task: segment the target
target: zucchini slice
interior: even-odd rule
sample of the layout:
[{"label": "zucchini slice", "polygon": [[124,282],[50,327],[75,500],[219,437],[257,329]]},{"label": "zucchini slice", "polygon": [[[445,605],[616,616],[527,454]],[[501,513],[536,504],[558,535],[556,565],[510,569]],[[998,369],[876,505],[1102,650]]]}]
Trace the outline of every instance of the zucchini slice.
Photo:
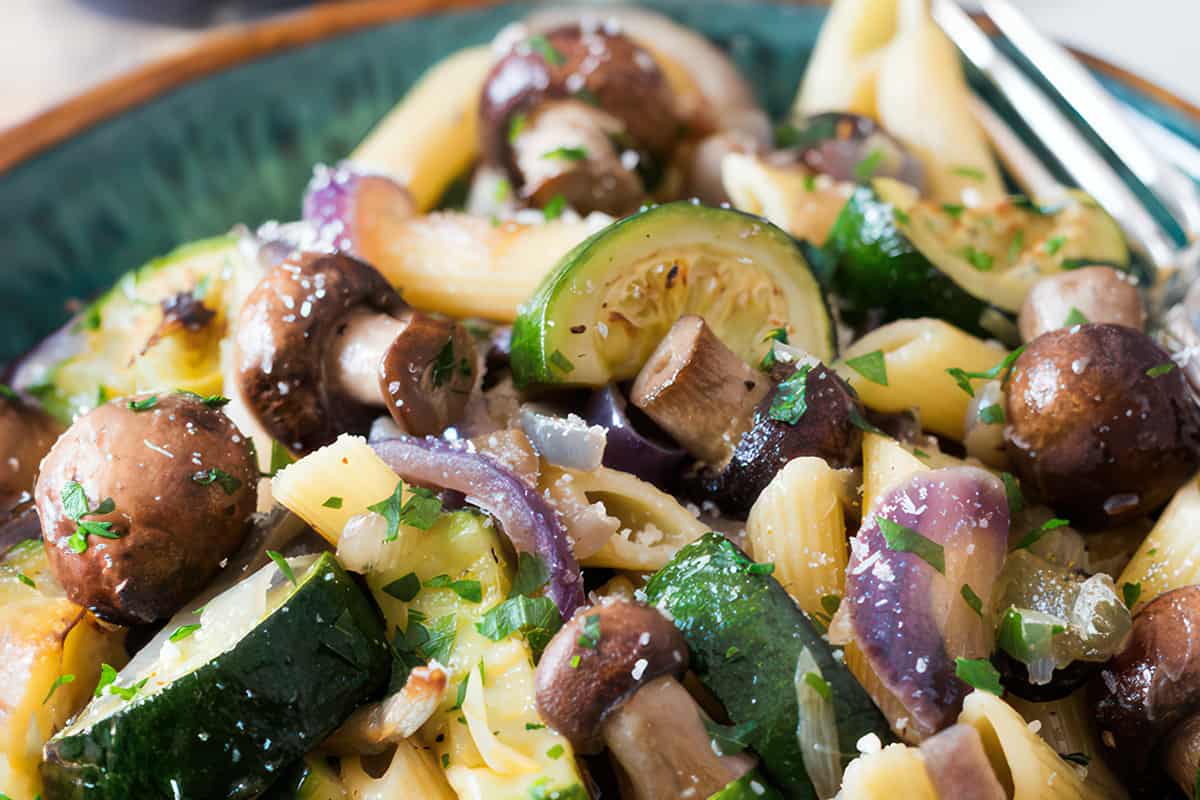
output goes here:
[{"label": "zucchini slice", "polygon": [[272,563],[208,603],[200,617],[200,628],[163,645],[155,661],[130,676],[123,674],[45,747],[42,774],[49,796],[61,800],[114,800],[182,797],[191,800],[230,800],[259,796],[279,775],[281,770],[320,743],[360,703],[386,683],[391,655],[376,609],[331,554],[289,559],[287,572]]},{"label": "zucchini slice", "polygon": [[[237,237],[231,234],[186,244],[123,275],[114,286],[82,311],[73,326],[78,339],[78,350],[49,369],[29,390],[40,398],[47,410],[64,424],[109,399],[139,392],[185,389],[204,395],[221,393],[220,343],[228,328],[226,302],[234,292],[238,268]],[[204,307],[191,307],[190,324],[172,323],[162,304],[184,293]]]},{"label": "zucchini slice", "polygon": [[521,310],[512,330],[512,366],[516,382],[597,386],[634,377],[672,324],[683,314],[700,314],[723,342],[749,363],[757,363],[769,348],[768,334],[777,327],[786,329],[792,343],[828,363],[834,353],[833,327],[822,291],[795,240],[762,218],[731,210],[678,202],[652,207],[610,225],[584,241],[563,258]]},{"label": "zucchini slice", "polygon": [[921,201],[913,187],[888,179],[881,179],[855,191],[832,230],[828,245],[839,257],[834,286],[853,311],[883,308],[891,319],[936,316],[977,335],[996,335],[996,319],[1017,314],[1029,290],[1039,279],[1079,266],[1099,263],[1127,270],[1131,262],[1127,244],[1116,222],[1089,197],[1073,193],[1062,205],[1052,208],[1040,207],[1020,198],[1006,198],[998,203],[972,208]]},{"label": "zucchini slice", "polygon": [[843,767],[857,751],[856,742],[867,733],[875,733],[885,743],[895,740],[885,719],[810,619],[799,609],[780,584],[727,539],[716,533],[710,533],[681,549],[672,562],[652,576],[646,587],[647,601],[665,610],[689,643],[694,673],[721,700],[734,724],[752,726],[745,739],[761,760],[761,768],[786,798],[816,798],[798,741],[799,704],[795,687],[795,672],[801,653],[808,650],[832,692],[838,738],[837,749],[843,756]]}]

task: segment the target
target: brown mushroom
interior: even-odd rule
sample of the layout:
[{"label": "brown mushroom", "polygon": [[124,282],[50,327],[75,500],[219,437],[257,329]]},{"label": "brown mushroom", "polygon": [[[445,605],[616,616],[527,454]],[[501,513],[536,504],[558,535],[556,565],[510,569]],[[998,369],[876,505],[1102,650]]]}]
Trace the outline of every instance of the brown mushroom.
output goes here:
[{"label": "brown mushroom", "polygon": [[259,475],[252,445],[215,404],[189,394],[142,395],[102,405],[79,419],[57,441],[44,461],[34,492],[49,564],[70,600],[117,624],[147,623],[168,617],[201,590],[242,543],[255,510]]},{"label": "brown mushroom", "polygon": [[[631,401],[705,465],[693,487],[698,495],[718,503],[724,512],[746,512],[773,477],[788,461],[801,456],[820,456],[836,468],[850,466],[859,455],[861,408],[850,388],[834,373],[819,362],[778,362],[769,375],[747,365],[714,335],[701,318],[687,315],[676,322],[638,375],[631,390]],[[794,396],[787,405],[793,414],[772,411],[781,392]]]},{"label": "brown mushroom", "polygon": [[567,738],[578,752],[590,753],[606,747],[620,765],[638,800],[693,796],[710,797],[751,770],[755,763],[747,754],[717,755],[705,726],[706,716],[678,680],[687,669],[687,645],[673,624],[654,609],[622,599],[610,598],[577,615],[558,632],[546,649],[536,671],[536,698],[539,714],[548,725]]},{"label": "brown mushroom", "polygon": [[1134,619],[1132,632],[1126,647],[1103,668],[1090,687],[1103,742],[1110,747],[1110,755],[1135,779],[1142,782],[1156,765],[1164,767],[1189,797],[1192,793],[1200,765],[1200,639],[1200,586],[1188,586],[1162,594],[1148,603]]},{"label": "brown mushroom", "polygon": [[0,385],[0,512],[6,512],[31,499],[39,464],[44,455],[48,452],[61,431],[61,426],[51,417],[39,408],[4,385]]},{"label": "brown mushroom", "polygon": [[478,371],[476,350],[469,333],[459,324],[410,310],[377,270],[344,254],[304,253],[273,267],[247,297],[238,322],[236,366],[242,395],[268,433],[297,454],[331,443],[342,432],[366,433],[373,418],[385,408],[402,428],[413,435],[439,434],[462,415]]},{"label": "brown mushroom", "polygon": [[1013,366],[1006,401],[1006,445],[1013,467],[1027,492],[1043,500],[1078,527],[1098,529],[1120,524],[1157,509],[1200,467],[1200,416],[1179,368],[1149,337],[1131,328],[1112,324],[1088,324],[1044,333],[1029,344]]},{"label": "brown mushroom", "polygon": [[1022,340],[1028,342],[1049,331],[1084,322],[1117,324],[1143,331],[1145,323],[1145,311],[1135,283],[1131,277],[1110,267],[1090,266],[1053,275],[1039,280],[1027,295],[1019,315],[1018,324]]},{"label": "brown mushroom", "polygon": [[670,88],[654,57],[627,37],[604,28],[569,24],[520,40],[494,66],[484,84],[480,106],[481,145],[487,163],[501,167],[524,197],[542,205],[557,194],[582,213],[598,210],[618,215],[635,209],[648,192],[638,171],[645,161],[661,162],[669,155],[681,130]]}]

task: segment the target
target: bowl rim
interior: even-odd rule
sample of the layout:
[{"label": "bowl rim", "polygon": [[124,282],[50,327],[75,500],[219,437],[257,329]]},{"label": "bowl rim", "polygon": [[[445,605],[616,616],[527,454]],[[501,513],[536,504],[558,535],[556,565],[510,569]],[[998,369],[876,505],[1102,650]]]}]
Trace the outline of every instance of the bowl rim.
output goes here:
[{"label": "bowl rim", "polygon": [[[499,6],[507,0],[355,0],[314,6],[256,22],[238,24],[212,32],[181,51],[154,60],[101,83],[0,132],[0,176],[36,156],[109,119],[194,81],[253,60],[364,29],[414,17]],[[1070,48],[1087,66],[1178,112],[1200,126],[1200,107],[1134,72],[1085,51]],[[828,5],[830,0],[781,0],[796,5]],[[996,29],[985,16],[975,16],[993,36]]]}]

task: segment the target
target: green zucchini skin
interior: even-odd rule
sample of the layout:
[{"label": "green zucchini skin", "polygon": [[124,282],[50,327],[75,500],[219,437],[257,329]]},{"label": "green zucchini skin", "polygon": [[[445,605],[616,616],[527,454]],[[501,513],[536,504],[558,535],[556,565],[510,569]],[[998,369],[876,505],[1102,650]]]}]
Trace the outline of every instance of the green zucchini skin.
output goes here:
[{"label": "green zucchini skin", "polygon": [[825,248],[837,259],[832,281],[836,292],[849,303],[847,310],[854,316],[872,309],[884,309],[890,319],[930,316],[944,320],[974,335],[987,336],[993,335],[981,326],[980,319],[989,306],[962,289],[936,267],[903,236],[895,223],[892,207],[881,200],[870,187],[859,187],[854,191],[830,232]]},{"label": "green zucchini skin", "polygon": [[192,800],[231,800],[257,797],[292,763],[316,746],[362,702],[384,687],[390,668],[390,652],[377,610],[331,554],[323,554],[288,598],[228,651],[154,693],[137,698],[81,731],[69,727],[46,743],[41,771],[48,800],[151,800],[177,798]]},{"label": "green zucchini skin", "polygon": [[712,796],[707,800],[782,800],[782,795],[765,781],[755,769],[731,783]]},{"label": "green zucchini skin", "polygon": [[833,692],[840,750],[847,760],[857,752],[856,743],[865,734],[874,732],[886,743],[895,740],[883,715],[842,663],[834,658],[833,649],[773,576],[748,572],[754,562],[731,542],[714,532],[681,549],[673,559],[650,579],[645,591],[649,602],[667,611],[689,644],[693,672],[721,701],[735,724],[755,723],[745,740],[761,759],[761,768],[785,798],[808,800],[817,797],[805,769],[797,738],[798,708],[794,682],[796,664],[803,647],[810,651]]}]

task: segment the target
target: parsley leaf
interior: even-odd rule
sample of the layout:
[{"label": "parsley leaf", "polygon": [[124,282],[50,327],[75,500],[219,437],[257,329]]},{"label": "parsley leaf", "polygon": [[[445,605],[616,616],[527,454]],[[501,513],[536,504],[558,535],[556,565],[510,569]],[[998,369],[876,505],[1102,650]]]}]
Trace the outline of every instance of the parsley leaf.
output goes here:
[{"label": "parsley leaf", "polygon": [[986,173],[981,169],[966,165],[962,165],[951,168],[952,173],[959,176],[982,182],[986,179]]},{"label": "parsley leaf", "polygon": [[267,555],[275,564],[279,570],[294,586],[298,585],[297,579],[291,566],[281,554],[273,550],[267,550]]},{"label": "parsley leaf", "polygon": [[561,351],[556,349],[548,359],[551,364],[560,371],[564,373],[571,373],[574,369],[574,365]]},{"label": "parsley leaf", "polygon": [[974,688],[999,696],[1003,694],[999,673],[988,659],[969,659],[958,657],[956,661],[956,676]]},{"label": "parsley leaf", "polygon": [[894,551],[912,553],[922,559],[941,574],[945,575],[945,566],[944,547],[914,530],[877,515],[875,519],[890,549]]},{"label": "parsley leaf", "polygon": [[4,383],[0,383],[0,397],[6,400],[15,401],[19,399],[18,395],[11,387]]},{"label": "parsley leaf", "polygon": [[1050,255],[1056,255],[1066,243],[1066,237],[1059,235],[1060,236],[1055,236],[1047,240],[1044,245],[1045,252]]},{"label": "parsley leaf", "polygon": [[542,559],[536,554],[522,551],[518,556],[518,565],[509,594],[509,598],[519,595],[532,595],[546,585],[550,576],[549,570]]},{"label": "parsley leaf", "polygon": [[726,726],[704,718],[703,722],[706,730],[709,735],[711,748],[719,756],[735,755],[745,750],[748,746],[748,738],[756,730],[757,722],[753,720],[734,726]]},{"label": "parsley leaf", "polygon": [[803,679],[807,685],[819,694],[825,701],[832,701],[832,690],[828,682],[817,672],[808,672],[804,674]]},{"label": "parsley leaf", "polygon": [[208,407],[216,409],[223,407],[231,402],[231,399],[218,394],[214,394],[205,396],[189,390],[180,389],[175,392],[196,400]]},{"label": "parsley leaf", "polygon": [[960,589],[960,593],[964,600],[968,605],[977,615],[982,616],[982,600],[968,584],[963,584]]},{"label": "parsley leaf", "polygon": [[439,388],[447,382],[452,379],[454,370],[454,338],[452,334],[440,349],[435,358],[432,365],[431,376],[434,388]]},{"label": "parsley leaf", "polygon": [[132,400],[128,401],[128,408],[135,412],[141,412],[149,410],[155,407],[158,403],[158,399],[157,395],[151,395],[140,400]]},{"label": "parsley leaf", "polygon": [[1007,472],[1003,472],[999,475],[1004,485],[1008,507],[1010,514],[1018,513],[1024,510],[1026,505],[1018,480],[1013,474]]},{"label": "parsley leaf", "polygon": [[476,625],[476,629],[488,639],[499,641],[517,633],[523,634],[536,654],[541,652],[561,626],[562,622],[558,609],[549,597],[532,598],[522,595],[517,595],[508,599],[489,610]]},{"label": "parsley leaf", "polygon": [[23,572],[18,572],[17,577],[18,581],[24,585],[36,589],[36,585],[33,579],[32,579]]},{"label": "parsley leaf", "polygon": [[102,663],[100,677],[94,692],[94,697],[100,697],[104,694],[104,690],[115,681],[118,673],[116,669],[107,663]]},{"label": "parsley leaf", "polygon": [[994,257],[990,254],[984,251],[977,250],[974,246],[969,245],[963,250],[962,254],[969,264],[977,270],[985,272],[991,270],[994,265]]},{"label": "parsley leaf", "polygon": [[770,575],[774,573],[776,565],[772,562],[762,562],[760,563],[752,563],[746,567],[746,573],[753,575]]},{"label": "parsley leaf", "polygon": [[242,485],[241,480],[218,468],[210,468],[209,470],[193,473],[192,480],[198,484],[207,486],[217,483],[228,497],[235,494]]},{"label": "parsley leaf", "polygon": [[574,147],[562,146],[543,154],[542,158],[548,160],[561,160],[571,162],[576,162],[584,160],[588,157],[588,150],[583,147]]},{"label": "parsley leaf", "polygon": [[941,207],[945,213],[955,219],[959,218],[965,210],[965,205],[957,204],[944,203]]},{"label": "parsley leaf", "polygon": [[78,526],[68,539],[69,550],[77,554],[85,552],[88,546],[87,536],[93,535],[110,539],[120,538],[121,534],[112,530],[113,522],[84,521],[84,516],[108,514],[115,510],[115,504],[112,498],[107,498],[95,508],[91,508],[84,489],[77,481],[71,480],[66,483],[60,495],[64,511]]},{"label": "parsley leaf", "polygon": [[589,649],[593,649],[597,647],[601,639],[600,624],[600,617],[594,614],[593,615],[585,616],[583,620],[583,629],[577,639],[577,645]]},{"label": "parsley leaf", "polygon": [[1068,328],[1089,323],[1088,318],[1075,307],[1071,307],[1068,314],[1063,323],[1062,327]]},{"label": "parsley leaf", "polygon": [[190,636],[202,627],[200,623],[195,623],[180,626],[169,636],[169,641],[174,642],[180,641]]},{"label": "parsley leaf", "polygon": [[1132,609],[1140,597],[1142,590],[1141,582],[1125,582],[1122,586],[1122,593],[1124,602],[1127,608]]},{"label": "parsley leaf", "polygon": [[945,370],[953,378],[959,387],[971,397],[975,396],[970,380],[994,380],[1003,372],[1005,372],[1004,382],[1008,381],[1008,373],[1013,365],[1025,350],[1026,346],[1022,345],[1008,354],[1001,362],[984,372],[969,372],[960,368],[954,367]]},{"label": "parsley leaf", "polygon": [[461,598],[473,603],[479,603],[482,599],[482,587],[480,581],[468,579],[452,580],[449,575],[440,574],[425,582],[424,586],[428,588],[448,588]]},{"label": "parsley leaf", "polygon": [[272,443],[269,472],[264,477],[274,477],[280,471],[291,464],[294,463],[295,459],[287,448],[274,439]]},{"label": "parsley leaf", "polygon": [[560,193],[552,197],[543,207],[542,211],[544,220],[548,221],[552,221],[559,218],[562,214],[566,206],[566,197]]},{"label": "parsley leaf", "polygon": [[337,510],[342,508],[344,500],[339,496],[329,496],[322,504],[323,507]]},{"label": "parsley leaf", "polygon": [[72,674],[60,674],[52,684],[43,702],[43,706],[48,702],[58,689],[60,686],[74,682],[76,676]]},{"label": "parsley leaf", "polygon": [[1003,407],[997,404],[989,404],[978,409],[978,419],[985,424],[1004,424],[1006,421],[1006,415]]},{"label": "parsley leaf", "polygon": [[508,141],[511,143],[515,141],[520,134],[524,131],[528,124],[528,115],[524,113],[517,113],[510,118],[508,132]]},{"label": "parsley leaf", "polygon": [[398,538],[400,525],[404,524],[422,530],[428,530],[436,521],[442,510],[441,500],[429,490],[422,487],[410,486],[408,500],[403,500],[404,482],[399,480],[393,492],[388,498],[368,506],[369,510],[381,515],[387,523],[386,542],[394,541]]},{"label": "parsley leaf", "polygon": [[426,659],[445,664],[449,662],[450,655],[455,645],[457,632],[456,614],[449,614],[436,619],[428,629],[428,639],[421,649]]},{"label": "parsley leaf", "polygon": [[1066,631],[1066,625],[1058,618],[1034,611],[1010,607],[1006,611],[1000,623],[997,633],[997,646],[1004,652],[1023,664],[1029,664],[1036,660],[1051,655],[1053,637]]},{"label": "parsley leaf", "polygon": [[1087,767],[1090,763],[1091,757],[1082,752],[1073,752],[1064,754],[1060,753],[1059,755],[1063,760],[1080,766]]},{"label": "parsley leaf", "polygon": [[779,384],[768,411],[768,416],[772,419],[789,424],[794,424],[803,416],[807,409],[806,396],[807,378],[812,366],[805,364],[789,377]]},{"label": "parsley leaf", "polygon": [[1013,549],[1016,550],[1029,548],[1051,531],[1071,524],[1066,519],[1054,518],[1047,521],[1038,527],[1028,532],[1018,543]]},{"label": "parsley leaf", "polygon": [[853,169],[854,176],[858,181],[864,183],[870,181],[874,176],[881,164],[885,155],[882,149],[878,148],[873,148]]},{"label": "parsley leaf", "polygon": [[547,64],[558,66],[564,64],[565,60],[563,56],[549,41],[544,35],[535,35],[528,40],[529,47],[540,55]]},{"label": "parsley leaf", "polygon": [[565,750],[564,746],[560,743],[552,746],[546,752],[547,757],[553,760],[557,760],[564,754]]},{"label": "parsley leaf", "polygon": [[392,597],[403,602],[411,602],[419,592],[421,587],[421,581],[414,571],[409,573],[396,580],[389,583],[382,587],[382,591]]},{"label": "parsley leaf", "polygon": [[845,364],[866,379],[881,386],[888,386],[888,380],[884,355],[881,351],[878,350],[846,360]]},{"label": "parsley leaf", "polygon": [[1146,375],[1151,378],[1156,378],[1169,373],[1173,371],[1177,365],[1172,360],[1152,367],[1145,372]]}]

